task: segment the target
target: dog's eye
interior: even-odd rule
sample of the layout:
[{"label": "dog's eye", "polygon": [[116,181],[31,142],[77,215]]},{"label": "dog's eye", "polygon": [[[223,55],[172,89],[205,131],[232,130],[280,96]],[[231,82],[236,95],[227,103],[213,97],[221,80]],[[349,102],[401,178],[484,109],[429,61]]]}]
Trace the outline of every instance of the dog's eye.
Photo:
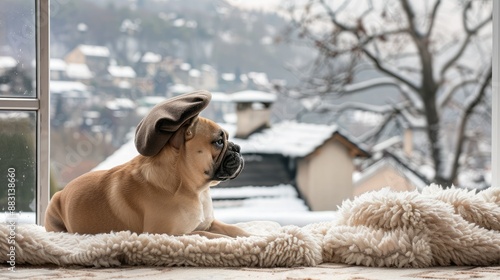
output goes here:
[{"label": "dog's eye", "polygon": [[222,148],[224,145],[224,141],[223,139],[219,139],[215,141],[214,144],[217,148]]}]

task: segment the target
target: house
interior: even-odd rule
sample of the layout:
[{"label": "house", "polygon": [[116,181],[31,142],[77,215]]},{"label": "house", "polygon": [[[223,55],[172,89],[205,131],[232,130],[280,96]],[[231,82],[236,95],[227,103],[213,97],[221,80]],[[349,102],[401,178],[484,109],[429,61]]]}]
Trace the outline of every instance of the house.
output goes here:
[{"label": "house", "polygon": [[57,58],[51,58],[50,61],[50,76],[52,80],[65,80],[67,77],[66,70],[67,72],[67,65],[65,61],[61,59]]},{"label": "house", "polygon": [[353,195],[356,196],[369,191],[375,191],[387,187],[394,191],[408,191],[421,190],[425,187],[430,184],[429,179],[419,172],[417,167],[412,164],[410,160],[401,153],[389,149],[381,152],[381,154],[373,157],[378,158],[361,171],[354,174],[353,177],[354,186]]},{"label": "house", "polygon": [[123,89],[130,89],[135,86],[135,83],[136,73],[132,67],[128,66],[109,65],[107,69],[108,73],[111,78],[112,85],[115,87]]},{"label": "house", "polygon": [[90,85],[91,81],[91,80],[94,76],[93,74],[87,65],[88,64],[80,63],[68,63],[66,66],[66,76],[70,79],[76,81],[78,81],[87,85]]},{"label": "house", "polygon": [[160,66],[160,62],[162,61],[162,56],[158,54],[151,52],[146,52],[136,58],[136,62],[137,76],[140,77],[154,77],[156,74]]},{"label": "house", "polygon": [[249,185],[270,186],[281,184],[293,184],[311,209],[317,211],[335,210],[345,199],[353,198],[353,188],[352,175],[354,171],[354,158],[370,156],[365,150],[336,126],[301,123],[293,121],[284,121],[270,125],[271,105],[276,99],[275,95],[268,93],[256,91],[245,91],[232,94],[231,99],[236,103],[237,123],[233,129],[235,137],[230,139],[240,146],[245,160],[245,170],[236,179],[220,184],[224,187],[232,187]]},{"label": "house", "polygon": [[92,72],[94,76],[98,76],[106,73],[109,64],[110,58],[110,52],[108,48],[103,46],[87,45],[79,45],[65,56],[64,60],[69,64],[71,63],[82,64],[86,64]]},{"label": "house", "polygon": [[199,88],[201,88],[209,90],[213,90],[217,88],[218,86],[218,73],[216,69],[210,65],[206,64],[204,64],[200,66],[201,72],[201,79],[200,83]]},{"label": "house", "polygon": [[218,123],[229,124],[235,124],[237,119],[235,106],[231,99],[231,95],[221,92],[212,92],[212,97],[211,101],[205,109],[201,112],[200,116],[210,119]]},{"label": "house", "polygon": [[179,84],[184,84],[190,86],[194,88],[201,88],[209,90],[214,90],[217,86],[216,76],[217,74],[214,68],[208,65],[202,65],[201,70],[194,68],[190,64],[185,62],[181,63],[177,62],[169,72],[173,79],[173,82]]},{"label": "house", "polygon": [[91,91],[85,84],[75,81],[67,81],[51,80],[50,84],[51,106],[51,125],[55,127],[63,125],[70,117],[70,115],[79,115],[81,111],[91,107]]}]

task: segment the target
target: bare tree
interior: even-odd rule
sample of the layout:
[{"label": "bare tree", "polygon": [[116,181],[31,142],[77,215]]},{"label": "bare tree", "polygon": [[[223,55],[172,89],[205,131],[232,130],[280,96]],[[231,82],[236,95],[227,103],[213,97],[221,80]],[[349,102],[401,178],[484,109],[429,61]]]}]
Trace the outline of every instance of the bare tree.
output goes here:
[{"label": "bare tree", "polygon": [[[299,73],[308,86],[292,92],[294,96],[302,99],[335,94],[355,94],[365,90],[390,86],[396,88],[405,99],[403,103],[388,107],[385,112],[386,120],[401,112],[401,107],[411,107],[412,112],[426,119],[426,133],[429,144],[429,153],[435,172],[434,181],[444,186],[455,184],[463,154],[466,130],[471,116],[483,108],[485,97],[491,90],[491,41],[492,1],[468,0],[388,0],[350,0],[342,1],[309,0],[287,5],[291,23],[286,38],[295,42],[306,42],[317,51],[317,56],[310,69]],[[458,112],[455,125],[456,131],[452,145],[441,140],[444,133],[442,114],[451,108]],[[378,73],[376,78],[361,80],[357,79],[358,74],[369,69]],[[368,106],[355,103],[349,103],[335,109],[355,108],[359,110],[373,110]],[[333,109],[322,103],[317,103],[316,110]],[[461,103],[453,102],[457,95],[462,95]]]}]

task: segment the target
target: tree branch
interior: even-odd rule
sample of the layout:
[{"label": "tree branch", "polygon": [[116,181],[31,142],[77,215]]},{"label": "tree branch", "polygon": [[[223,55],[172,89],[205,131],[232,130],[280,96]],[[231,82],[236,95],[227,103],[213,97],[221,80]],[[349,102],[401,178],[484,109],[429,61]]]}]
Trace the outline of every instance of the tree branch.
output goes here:
[{"label": "tree branch", "polygon": [[457,142],[454,153],[452,164],[451,174],[449,174],[450,178],[455,178],[457,174],[459,166],[459,160],[462,153],[463,147],[465,140],[465,131],[466,125],[470,115],[472,114],[476,106],[480,103],[484,96],[490,84],[492,77],[492,68],[491,65],[476,95],[470,99],[462,116],[458,127],[457,134]]},{"label": "tree branch", "polygon": [[[355,32],[357,28],[355,27],[349,27],[337,21],[336,14],[336,12],[332,10],[332,9],[324,0],[320,0],[319,2],[323,7],[326,11],[329,16],[331,21],[333,25],[339,27],[341,30],[346,31]],[[342,4],[345,5],[345,4],[347,1]]]},{"label": "tree branch", "polygon": [[408,102],[401,102],[397,104],[391,105],[373,105],[365,103],[359,102],[344,102],[338,105],[328,104],[321,104],[315,108],[321,112],[328,111],[332,111],[338,114],[342,113],[348,110],[357,110],[381,114],[386,114],[395,111],[399,111],[404,108],[408,107],[412,103]]},{"label": "tree branch", "polygon": [[438,108],[442,108],[445,107],[456,91],[464,86],[471,84],[477,83],[477,79],[465,79],[467,80],[462,80],[458,83],[450,87],[449,86],[447,92],[446,90],[438,100]]},{"label": "tree branch", "polygon": [[383,66],[379,59],[372,54],[368,49],[364,48],[362,48],[363,53],[371,60],[380,71],[397,80],[405,84],[409,87],[416,92],[420,92],[420,88],[415,85],[410,81],[400,75],[395,71],[391,70],[387,67]]},{"label": "tree branch", "polygon": [[426,32],[426,37],[430,37],[431,34],[434,26],[435,20],[437,14],[438,8],[441,3],[441,0],[437,0],[434,4],[433,10],[432,10],[430,18],[430,22],[428,28]]},{"label": "tree branch", "polygon": [[408,2],[407,0],[401,0],[401,3],[404,11],[407,17],[408,23],[410,28],[409,29],[411,35],[416,38],[420,38],[422,34],[419,33],[416,26],[414,21],[415,17],[415,14],[411,6]]},{"label": "tree branch", "polygon": [[474,28],[470,29],[467,25],[467,10],[471,7],[471,2],[469,2],[463,11],[462,18],[463,27],[466,32],[466,36],[460,46],[458,50],[444,65],[440,72],[441,81],[444,81],[444,77],[449,68],[455,64],[462,55],[470,42],[472,37],[478,33],[487,23],[492,21],[492,14],[487,18],[481,22]]}]

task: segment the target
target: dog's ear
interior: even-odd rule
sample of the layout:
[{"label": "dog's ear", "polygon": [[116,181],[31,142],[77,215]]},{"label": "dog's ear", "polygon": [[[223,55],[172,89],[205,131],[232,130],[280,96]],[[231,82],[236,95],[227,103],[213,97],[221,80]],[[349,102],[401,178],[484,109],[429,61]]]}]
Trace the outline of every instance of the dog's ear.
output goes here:
[{"label": "dog's ear", "polygon": [[198,117],[196,116],[187,123],[173,134],[173,135],[168,141],[174,148],[179,149],[185,141],[187,141],[193,138],[195,133],[196,125],[198,121]]},{"label": "dog's ear", "polygon": [[[139,153],[145,156],[153,156],[159,153],[160,151],[169,141],[179,131],[183,137],[186,137],[187,130],[194,122],[200,112],[208,106],[212,95],[207,91],[197,91],[191,93],[178,96],[170,99],[158,104],[144,117],[136,128],[135,143],[137,149]],[[175,139],[173,144],[180,143],[179,139]]]}]

